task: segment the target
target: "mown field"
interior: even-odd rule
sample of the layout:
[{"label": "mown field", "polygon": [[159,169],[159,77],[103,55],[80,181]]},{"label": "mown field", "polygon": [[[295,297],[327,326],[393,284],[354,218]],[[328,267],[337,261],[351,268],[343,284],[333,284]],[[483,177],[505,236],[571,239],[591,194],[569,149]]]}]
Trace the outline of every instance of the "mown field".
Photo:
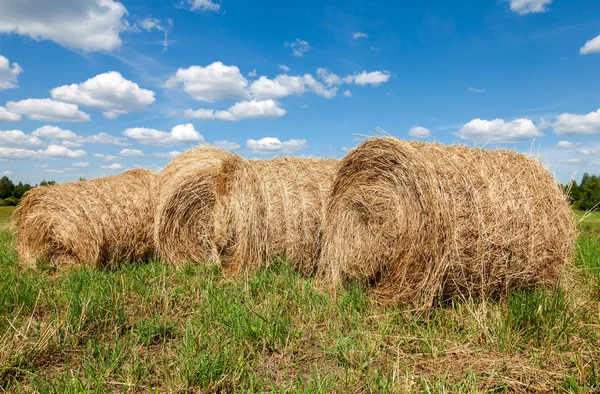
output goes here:
[{"label": "mown field", "polygon": [[361,286],[353,286],[334,297],[313,288],[313,278],[300,277],[284,260],[248,278],[231,281],[223,280],[216,265],[189,266],[179,272],[154,261],[112,270],[71,269],[56,273],[41,265],[36,272],[18,267],[14,236],[7,225],[10,209],[0,207],[0,375],[0,391],[77,392],[352,392],[421,392],[432,393],[485,391],[492,392],[600,392],[600,214],[595,214],[582,221],[573,266],[568,267],[559,287],[550,291],[537,289],[515,293],[503,300],[482,300],[438,306],[425,316],[403,308],[375,306]]}]

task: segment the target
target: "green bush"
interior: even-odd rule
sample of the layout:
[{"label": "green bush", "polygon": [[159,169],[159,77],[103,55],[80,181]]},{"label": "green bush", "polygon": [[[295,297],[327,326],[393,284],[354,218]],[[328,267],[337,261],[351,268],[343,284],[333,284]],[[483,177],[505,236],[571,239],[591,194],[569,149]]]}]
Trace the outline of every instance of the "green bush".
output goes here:
[{"label": "green bush", "polygon": [[16,198],[12,197],[10,197],[2,200],[0,200],[0,206],[17,206],[20,200]]}]

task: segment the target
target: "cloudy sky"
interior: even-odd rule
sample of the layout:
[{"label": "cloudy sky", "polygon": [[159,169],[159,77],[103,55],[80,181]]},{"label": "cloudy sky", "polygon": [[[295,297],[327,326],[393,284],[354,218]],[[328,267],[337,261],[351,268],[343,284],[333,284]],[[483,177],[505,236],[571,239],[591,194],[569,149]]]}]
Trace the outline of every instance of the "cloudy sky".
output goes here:
[{"label": "cloudy sky", "polygon": [[15,180],[37,183],[44,178],[61,182],[117,173],[138,166],[161,168],[178,152],[203,143],[234,151],[249,158],[287,154],[340,158],[363,137],[380,128],[399,138],[505,147],[539,155],[563,183],[586,172],[600,172],[600,2],[585,0],[510,0],[345,1],[253,2],[234,0],[178,0],[156,1],[126,0],[1,0],[0,5],[0,172]]}]

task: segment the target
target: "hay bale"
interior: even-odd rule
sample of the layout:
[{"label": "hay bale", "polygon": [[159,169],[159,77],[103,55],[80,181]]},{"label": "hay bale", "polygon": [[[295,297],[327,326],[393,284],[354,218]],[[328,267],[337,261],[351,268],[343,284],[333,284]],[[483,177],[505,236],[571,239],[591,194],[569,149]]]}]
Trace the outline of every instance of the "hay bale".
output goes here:
[{"label": "hay bale", "polygon": [[100,178],[84,181],[35,188],[28,192],[13,214],[13,220],[17,235],[17,248],[22,264],[34,268],[38,258],[57,266],[71,265],[114,266],[124,261],[133,261],[149,257],[153,251],[153,221],[156,199],[156,175],[149,170],[137,169],[128,171],[120,175]]},{"label": "hay bale", "polygon": [[512,289],[536,285],[551,285],[556,282],[571,250],[575,232],[571,210],[565,197],[554,179],[538,161],[514,152],[503,150],[493,151],[457,146],[402,141],[389,137],[368,140],[350,152],[342,161],[333,186],[326,214],[319,267],[320,282],[333,288],[351,279],[368,281],[375,296],[382,303],[408,303],[428,309],[436,297],[479,296],[500,296]]},{"label": "hay bale", "polygon": [[218,189],[218,197],[216,206],[215,243],[221,264],[227,270],[236,272],[242,270],[255,269],[259,266],[269,264],[274,257],[284,254],[301,271],[307,273],[313,271],[318,261],[320,236],[326,203],[339,160],[289,157],[282,157],[266,160],[247,160],[237,157],[233,157],[223,162]]},{"label": "hay bale", "polygon": [[216,255],[213,242],[214,210],[217,176],[221,170],[222,161],[235,155],[210,147],[202,146],[187,151],[178,156],[169,163],[159,175],[158,180],[159,186],[158,201],[155,219],[154,238],[158,255],[169,264],[180,266],[190,261],[201,262],[214,259]]}]

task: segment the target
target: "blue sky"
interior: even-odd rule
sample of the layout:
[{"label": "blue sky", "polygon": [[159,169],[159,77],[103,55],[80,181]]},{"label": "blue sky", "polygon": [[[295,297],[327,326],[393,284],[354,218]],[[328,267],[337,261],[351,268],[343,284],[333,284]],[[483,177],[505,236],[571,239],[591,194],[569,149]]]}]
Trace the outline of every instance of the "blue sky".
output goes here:
[{"label": "blue sky", "polygon": [[304,2],[213,0],[130,1],[100,0],[3,0],[0,4],[0,173],[24,182],[37,183],[44,178],[62,182],[118,173],[139,166],[157,169],[165,166],[173,155],[202,143],[225,148],[247,157],[268,157],[285,154],[340,158],[364,136],[373,134],[378,127],[399,138],[515,149],[539,155],[562,183],[585,172],[600,173],[600,1],[516,0],[391,2],[357,1]]}]

